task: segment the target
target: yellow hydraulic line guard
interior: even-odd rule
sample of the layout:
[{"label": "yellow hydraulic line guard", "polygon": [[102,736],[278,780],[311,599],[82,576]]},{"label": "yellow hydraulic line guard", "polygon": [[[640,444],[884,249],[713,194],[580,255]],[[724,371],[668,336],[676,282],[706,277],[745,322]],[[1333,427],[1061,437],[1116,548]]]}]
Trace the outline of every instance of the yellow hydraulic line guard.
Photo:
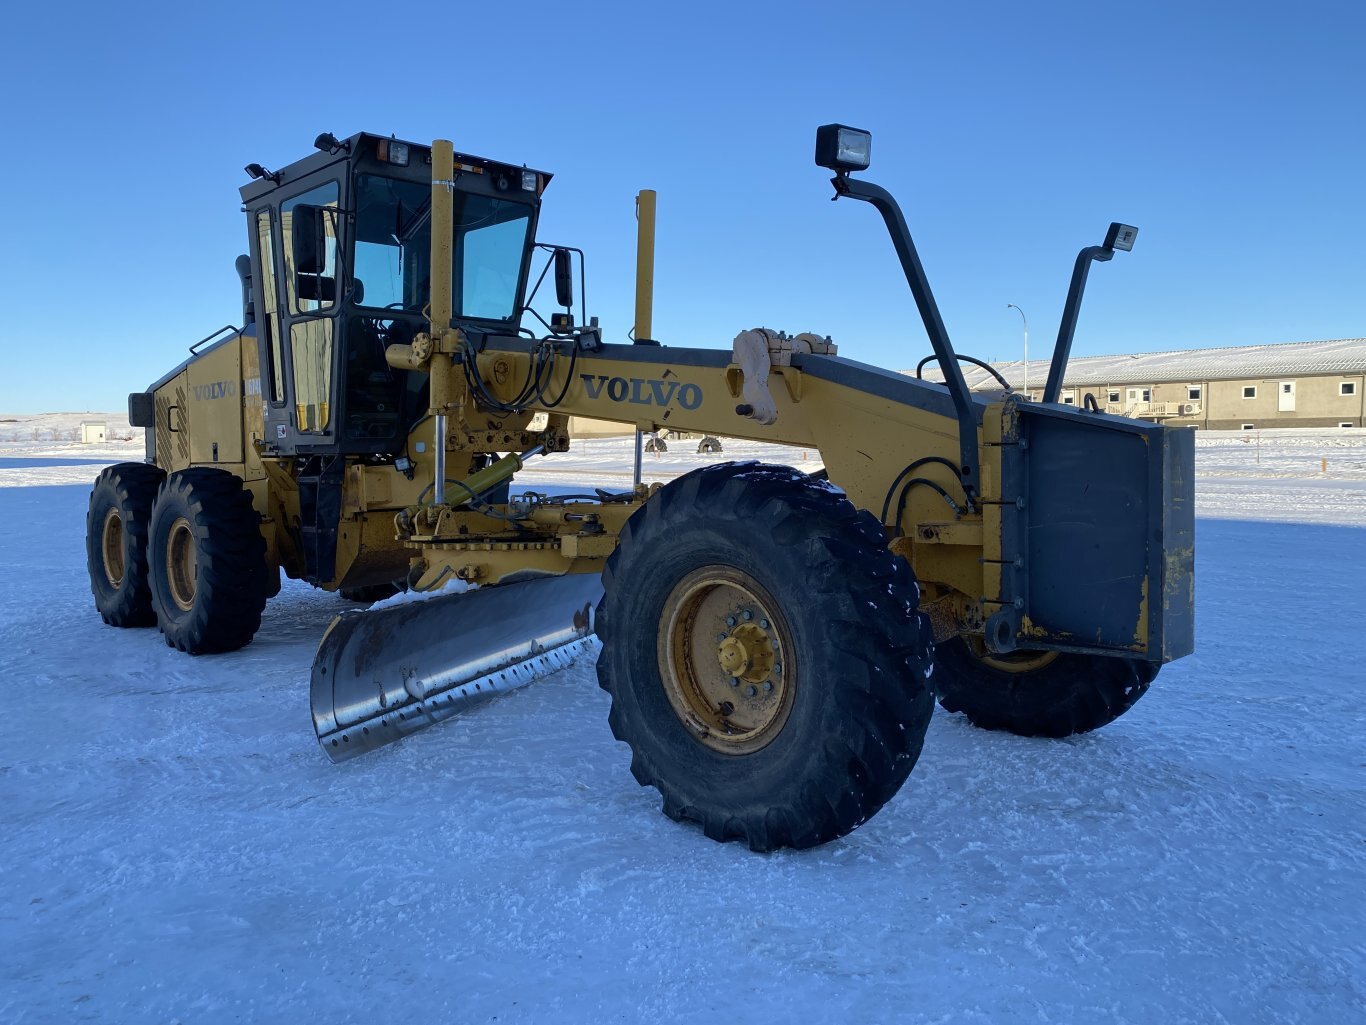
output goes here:
[{"label": "yellow hydraulic line guard", "polygon": [[652,339],[653,290],[656,194],[654,190],[641,190],[637,197],[638,238],[637,243],[636,296],[635,322],[632,337],[637,341]]}]

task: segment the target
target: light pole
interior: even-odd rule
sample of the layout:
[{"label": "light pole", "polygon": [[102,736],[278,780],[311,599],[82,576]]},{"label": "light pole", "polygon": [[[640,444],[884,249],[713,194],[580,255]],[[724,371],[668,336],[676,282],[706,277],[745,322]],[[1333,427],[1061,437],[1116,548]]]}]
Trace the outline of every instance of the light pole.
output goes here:
[{"label": "light pole", "polygon": [[1024,360],[1023,383],[1023,392],[1026,399],[1028,399],[1028,376],[1029,372],[1028,361],[1028,334],[1027,319],[1022,309],[1014,304],[1007,304],[1007,308],[1015,308],[1021,316],[1023,324],[1023,354]]}]

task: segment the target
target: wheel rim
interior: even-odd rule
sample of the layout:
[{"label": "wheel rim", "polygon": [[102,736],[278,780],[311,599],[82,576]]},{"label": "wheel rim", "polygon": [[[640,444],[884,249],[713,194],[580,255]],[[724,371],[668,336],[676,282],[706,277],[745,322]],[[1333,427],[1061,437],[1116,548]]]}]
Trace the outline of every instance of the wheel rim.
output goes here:
[{"label": "wheel rim", "polygon": [[976,635],[967,635],[968,649],[977,660],[991,668],[1011,674],[1025,674],[1041,669],[1055,661],[1060,652],[1029,650],[1006,653],[995,653],[988,651],[982,638]]},{"label": "wheel rim", "polygon": [[121,515],[116,507],[111,507],[106,513],[102,526],[101,541],[103,570],[109,583],[115,589],[121,586],[126,570],[124,548],[124,529]]},{"label": "wheel rim", "polygon": [[796,686],[796,668],[789,660],[793,649],[787,624],[770,595],[749,576],[731,567],[709,566],[692,572],[675,586],[666,600],[658,648],[659,668],[670,707],[692,736],[711,750],[730,755],[750,754],[766,746],[780,733],[790,714]]},{"label": "wheel rim", "polygon": [[167,582],[172,599],[181,610],[187,612],[192,610],[196,592],[197,555],[194,534],[188,519],[180,516],[171,526],[168,536],[166,549]]}]

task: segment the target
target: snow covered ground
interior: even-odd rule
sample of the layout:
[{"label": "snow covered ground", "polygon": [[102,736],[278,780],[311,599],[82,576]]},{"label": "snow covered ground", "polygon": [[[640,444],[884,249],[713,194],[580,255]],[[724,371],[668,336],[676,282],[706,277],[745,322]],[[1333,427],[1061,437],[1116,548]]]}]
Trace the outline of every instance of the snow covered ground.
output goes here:
[{"label": "snow covered ground", "polygon": [[[758,856],[662,818],[654,792],[637,788],[606,724],[607,700],[585,662],[467,716],[360,759],[332,766],[313,740],[306,684],[314,645],[341,600],[291,583],[270,605],[256,642],[236,654],[192,659],[165,648],[154,630],[115,631],[100,624],[87,590],[82,541],[88,484],[105,461],[139,457],[137,441],[92,449],[65,438],[60,417],[43,426],[0,422],[0,669],[6,737],[0,749],[0,1022],[759,1022],[1358,1023],[1366,1019],[1366,740],[1359,634],[1366,617],[1366,431],[1198,435],[1198,653],[1166,668],[1132,713],[1096,734],[1050,743],[975,731],[959,716],[937,714],[911,781],[877,817],[847,839],[811,852]],[[568,478],[544,461],[533,480],[554,484],[629,480],[628,445],[606,440],[576,449]],[[699,462],[683,442],[645,469],[662,479]]]}]

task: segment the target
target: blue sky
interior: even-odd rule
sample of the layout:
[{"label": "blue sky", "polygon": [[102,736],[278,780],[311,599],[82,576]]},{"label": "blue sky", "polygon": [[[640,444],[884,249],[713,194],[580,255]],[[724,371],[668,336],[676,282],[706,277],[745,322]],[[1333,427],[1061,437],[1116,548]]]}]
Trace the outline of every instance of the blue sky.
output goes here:
[{"label": "blue sky", "polygon": [[957,349],[984,358],[1018,358],[1021,306],[1030,318],[1032,356],[1050,349],[1076,250],[1099,240],[1111,219],[1140,226],[1136,249],[1094,269],[1073,352],[1082,354],[1366,335],[1366,60],[1366,5],[1348,2],[1250,3],[660,4],[443,4],[24,5],[9,15],[0,47],[4,137],[0,411],[112,410],[183,358],[187,344],[241,315],[233,260],[247,245],[237,191],[249,160],[275,167],[306,155],[318,131],[394,133],[405,139],[452,138],[457,149],[554,171],[539,235],[587,250],[589,304],[614,340],[624,340],[632,319],[635,190],[659,190],[655,334],[667,344],[725,348],[738,330],[759,325],[832,334],[848,357],[902,369],[930,350],[881,220],[868,205],[829,201],[828,174],[812,164],[814,127],[834,120],[872,130],[875,156],[867,176],[899,197]]}]

